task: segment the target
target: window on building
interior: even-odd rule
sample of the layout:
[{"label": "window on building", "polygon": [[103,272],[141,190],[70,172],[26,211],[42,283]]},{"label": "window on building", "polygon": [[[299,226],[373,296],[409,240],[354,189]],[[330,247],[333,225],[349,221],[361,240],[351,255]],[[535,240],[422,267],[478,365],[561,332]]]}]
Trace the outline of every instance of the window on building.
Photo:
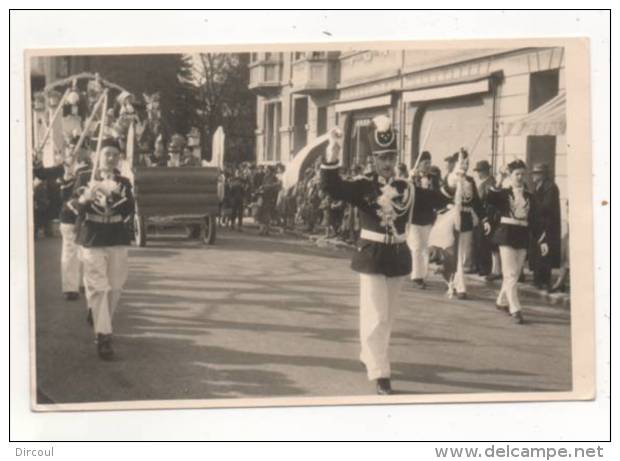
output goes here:
[{"label": "window on building", "polygon": [[251,53],[251,62],[256,62],[258,59],[258,53]]},{"label": "window on building", "polygon": [[319,107],[317,111],[317,135],[319,136],[327,132],[327,107],[325,106],[323,107]]},{"label": "window on building", "polygon": [[313,51],[311,54],[312,59],[320,59],[324,58],[326,53],[324,52],[317,51]]},{"label": "window on building", "polygon": [[530,112],[541,106],[556,96],[559,91],[559,69],[551,69],[530,74],[529,107]]},{"label": "window on building", "polygon": [[305,58],[305,52],[295,52],[294,55],[294,60],[296,61],[301,60]]},{"label": "window on building", "polygon": [[349,147],[347,152],[345,164],[349,167],[357,164],[365,167],[368,161],[372,159],[369,139],[370,127],[372,116],[360,116],[354,118],[351,125],[351,130],[349,134],[350,141],[348,144]]},{"label": "window on building", "polygon": [[268,61],[269,60],[272,58],[273,53],[269,52],[267,52],[265,53],[265,57],[264,59]]},{"label": "window on building", "polygon": [[279,131],[281,123],[281,103],[279,102],[265,104],[264,130],[265,136],[264,143],[264,159],[267,161],[280,161],[280,138]]}]

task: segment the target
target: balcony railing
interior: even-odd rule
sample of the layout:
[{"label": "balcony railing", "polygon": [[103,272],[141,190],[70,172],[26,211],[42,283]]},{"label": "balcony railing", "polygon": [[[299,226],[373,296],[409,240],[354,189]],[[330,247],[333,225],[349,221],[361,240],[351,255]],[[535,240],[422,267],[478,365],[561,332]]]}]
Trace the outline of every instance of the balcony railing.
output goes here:
[{"label": "balcony railing", "polygon": [[293,65],[292,91],[298,93],[306,93],[308,94],[322,91],[335,90],[338,82],[338,61],[335,59],[321,58],[319,59],[306,59],[294,62]]},{"label": "balcony railing", "polygon": [[261,93],[269,92],[280,87],[282,79],[282,63],[279,61],[258,61],[250,66],[250,78],[249,89]]}]

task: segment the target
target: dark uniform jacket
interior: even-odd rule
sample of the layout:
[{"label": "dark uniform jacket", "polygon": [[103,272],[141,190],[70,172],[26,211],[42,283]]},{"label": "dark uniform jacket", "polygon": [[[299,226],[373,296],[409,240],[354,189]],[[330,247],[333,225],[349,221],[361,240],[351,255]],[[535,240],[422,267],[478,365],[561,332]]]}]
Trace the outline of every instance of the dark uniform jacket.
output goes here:
[{"label": "dark uniform jacket", "polygon": [[551,267],[559,267],[561,262],[561,219],[560,196],[558,187],[551,179],[545,179],[542,183],[533,193],[534,200],[536,204],[534,219],[534,229],[536,241],[544,241],[549,247],[549,256]]},{"label": "dark uniform jacket", "polygon": [[[479,220],[482,221],[486,218],[486,213],[478,194],[476,185],[472,177],[468,176],[465,176],[466,183],[466,190],[463,191],[463,195],[461,203],[462,208],[461,215],[461,225],[460,232],[472,231],[474,227],[474,220],[471,212],[476,213]],[[440,189],[441,192],[448,201],[449,204],[454,204],[454,198],[456,191],[456,187],[449,186],[446,178]]]},{"label": "dark uniform jacket", "polygon": [[[414,191],[414,210],[416,202],[432,201],[439,196],[437,192],[410,186],[409,181],[393,178],[387,181],[375,173],[357,177],[351,180],[343,180],[339,173],[338,165],[324,163],[321,169],[321,187],[334,200],[342,200],[358,208],[361,230],[363,231],[351,264],[352,269],[360,273],[381,274],[390,277],[407,275],[411,272],[412,264],[410,251],[404,240],[407,222],[410,218],[411,209],[410,194]],[[363,235],[365,230],[384,237],[382,242],[365,239]],[[386,219],[384,209],[390,209],[390,200],[394,211],[391,219]]]},{"label": "dark uniform jacket", "polygon": [[[78,212],[78,216],[76,228],[76,243],[85,247],[101,247],[123,245],[128,245],[131,239],[129,228],[129,224],[134,212],[134,200],[130,181],[125,177],[121,176],[117,170],[111,179],[116,183],[116,188],[107,197],[101,192],[96,193],[96,200],[83,204],[79,202],[79,196],[70,201],[71,206]],[[77,177],[75,187],[78,192],[88,185],[91,174],[88,170]]]},{"label": "dark uniform jacket", "polygon": [[54,179],[58,185],[62,204],[60,210],[59,219],[62,224],[75,224],[77,217],[77,211],[72,208],[70,203],[72,198],[74,198],[73,194],[77,178],[85,168],[90,169],[88,165],[78,166],[74,176],[68,179],[64,178],[65,168],[63,164],[52,167],[44,168],[42,167],[33,169],[34,176],[40,179]]},{"label": "dark uniform jacket", "polygon": [[[516,249],[527,249],[529,244],[532,228],[533,217],[535,212],[535,204],[532,195],[524,188],[520,190],[516,190],[512,188],[497,189],[493,188],[488,190],[487,203],[495,209],[499,217],[499,222],[492,236],[492,241],[499,246],[509,246]],[[521,194],[521,201],[516,194]]]}]

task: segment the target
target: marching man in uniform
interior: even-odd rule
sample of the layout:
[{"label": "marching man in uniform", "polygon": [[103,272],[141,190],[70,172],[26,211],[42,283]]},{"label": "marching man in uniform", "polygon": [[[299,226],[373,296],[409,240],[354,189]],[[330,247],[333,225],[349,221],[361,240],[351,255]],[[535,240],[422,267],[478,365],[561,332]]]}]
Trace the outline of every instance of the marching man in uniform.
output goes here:
[{"label": "marching man in uniform", "polygon": [[[465,267],[467,257],[471,253],[473,242],[473,229],[481,220],[486,233],[490,228],[486,217],[486,213],[478,195],[475,182],[467,173],[469,162],[467,151],[462,150],[454,154],[451,161],[454,165],[453,170],[447,175],[443,185],[440,189],[441,192],[449,202],[444,212],[459,209],[460,211],[454,220],[456,227],[458,241],[457,248],[456,272],[454,274],[454,284],[449,289],[455,288],[457,299],[467,299],[464,265]],[[433,246],[434,236],[431,232],[430,242]],[[435,226],[441,227],[439,218]],[[445,220],[446,224],[451,221]]]},{"label": "marching man in uniform", "polygon": [[403,282],[411,272],[411,254],[407,245],[405,229],[415,200],[425,200],[431,191],[415,187],[405,180],[395,178],[396,156],[396,138],[389,119],[385,116],[379,116],[372,120],[370,142],[375,162],[375,171],[351,180],[344,180],[339,173],[339,161],[341,132],[337,128],[332,131],[331,138],[321,170],[321,186],[335,200],[343,200],[359,209],[361,228],[360,240],[351,264],[352,269],[360,274],[360,321],[361,361],[366,365],[368,380],[376,380],[377,394],[384,395],[392,393],[390,377],[391,373],[388,352],[392,327],[396,312],[398,296]]},{"label": "marching man in uniform", "polygon": [[[500,189],[490,188],[487,197],[488,203],[498,210],[500,217],[499,224],[493,235],[492,239],[499,247],[503,278],[501,289],[496,302],[497,309],[509,312],[515,323],[520,324],[524,322],[517,290],[517,285],[527,253],[527,249],[532,235],[532,219],[535,214],[535,201],[525,187],[525,176],[526,164],[520,160],[516,160],[508,164],[508,170],[510,183],[509,187]],[[544,237],[537,242],[542,252],[546,253],[549,249]]]},{"label": "marching man in uniform", "polygon": [[[429,247],[428,243],[431,229],[435,218],[435,212],[432,201],[425,201],[419,200],[415,202],[411,224],[408,230],[407,240],[412,254],[412,266],[411,279],[415,286],[422,289],[426,289],[426,278],[428,273],[429,257]],[[414,185],[423,189],[433,189],[432,180],[429,173],[431,165],[431,154],[427,151],[423,151],[420,155],[418,167],[415,171],[412,171],[412,180]]]},{"label": "marching man in uniform", "polygon": [[84,276],[88,306],[92,309],[92,314],[97,343],[98,355],[104,360],[109,360],[114,356],[111,343],[112,333],[112,319],[120,298],[122,289],[127,277],[127,247],[131,239],[126,225],[132,218],[134,210],[134,203],[131,184],[128,179],[120,175],[117,169],[120,156],[120,148],[117,140],[112,137],[102,140],[99,160],[93,167],[97,169],[93,176],[81,174],[75,187],[83,188],[81,195],[72,201],[72,205],[78,212],[79,227],[76,242],[82,246],[81,253],[84,269]]}]

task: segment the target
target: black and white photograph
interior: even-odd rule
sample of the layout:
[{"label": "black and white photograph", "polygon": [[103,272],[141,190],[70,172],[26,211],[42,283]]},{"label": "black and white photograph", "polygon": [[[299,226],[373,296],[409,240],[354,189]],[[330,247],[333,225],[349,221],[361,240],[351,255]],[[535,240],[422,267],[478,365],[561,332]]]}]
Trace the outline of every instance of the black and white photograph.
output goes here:
[{"label": "black and white photograph", "polygon": [[466,44],[455,41],[181,47],[177,50],[139,49],[26,50],[28,180],[30,263],[31,406],[35,411],[334,404],[591,399],[594,391],[591,279],[575,276],[592,265],[591,242],[574,239],[575,224],[590,216],[589,197],[577,192],[588,184],[589,144],[572,140],[587,137],[588,91],[579,73],[588,48],[579,39],[482,41]]}]

